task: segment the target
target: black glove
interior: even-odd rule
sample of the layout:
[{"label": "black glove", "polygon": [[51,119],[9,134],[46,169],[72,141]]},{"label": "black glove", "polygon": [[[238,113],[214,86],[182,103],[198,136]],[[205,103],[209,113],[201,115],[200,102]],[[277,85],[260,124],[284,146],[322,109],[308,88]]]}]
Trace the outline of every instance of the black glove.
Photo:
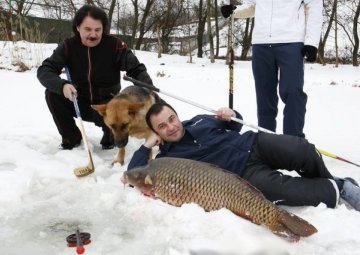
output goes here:
[{"label": "black glove", "polygon": [[304,45],[304,46],[301,51],[302,55],[304,56],[306,61],[311,62],[315,62],[317,57],[317,48],[313,46],[309,45]]},{"label": "black glove", "polygon": [[229,4],[231,5],[227,5],[221,6],[220,10],[221,10],[222,15],[224,18],[228,18],[233,12],[237,7],[235,5]]}]

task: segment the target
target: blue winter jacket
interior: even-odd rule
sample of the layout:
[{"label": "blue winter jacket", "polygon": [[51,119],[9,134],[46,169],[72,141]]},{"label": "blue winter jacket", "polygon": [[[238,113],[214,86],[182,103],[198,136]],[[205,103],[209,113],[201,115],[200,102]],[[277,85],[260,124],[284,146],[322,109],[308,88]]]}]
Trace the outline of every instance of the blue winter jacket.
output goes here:
[{"label": "blue winter jacket", "polygon": [[[254,140],[257,134],[251,131],[248,131],[242,134],[239,133],[243,125],[236,122],[230,122],[218,120],[212,115],[198,115],[190,120],[182,122],[184,127],[194,138],[194,142],[180,140],[179,142],[166,142],[159,147],[160,151],[155,158],[167,157],[185,158],[214,164],[220,167],[241,175],[241,173],[244,169],[248,160]],[[128,170],[147,164],[150,149],[142,145],[134,154],[128,166]],[[237,118],[241,118],[240,114],[236,112]]]}]

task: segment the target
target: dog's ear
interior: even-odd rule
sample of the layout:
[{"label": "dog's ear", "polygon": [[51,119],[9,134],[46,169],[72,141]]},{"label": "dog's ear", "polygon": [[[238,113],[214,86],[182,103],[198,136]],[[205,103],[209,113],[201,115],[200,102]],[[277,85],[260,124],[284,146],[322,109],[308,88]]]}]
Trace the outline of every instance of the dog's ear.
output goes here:
[{"label": "dog's ear", "polygon": [[101,116],[105,116],[106,114],[106,104],[103,104],[99,105],[91,105],[92,108],[98,112]]},{"label": "dog's ear", "polygon": [[144,105],[144,103],[132,103],[134,104],[130,104],[128,110],[130,115],[131,114],[136,114]]}]

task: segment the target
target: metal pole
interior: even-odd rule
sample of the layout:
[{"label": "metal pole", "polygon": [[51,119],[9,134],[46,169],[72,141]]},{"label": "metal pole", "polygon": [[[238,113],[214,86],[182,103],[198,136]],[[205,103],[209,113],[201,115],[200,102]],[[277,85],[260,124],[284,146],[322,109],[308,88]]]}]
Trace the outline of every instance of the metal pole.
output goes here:
[{"label": "metal pole", "polygon": [[[229,98],[229,108],[233,109],[233,104],[234,84],[234,58],[233,39],[233,30],[234,20],[234,16],[232,13],[231,16],[229,20],[229,31],[228,36],[229,50],[228,54],[229,54]],[[235,1],[231,0],[230,0],[230,4],[234,4]]]}]

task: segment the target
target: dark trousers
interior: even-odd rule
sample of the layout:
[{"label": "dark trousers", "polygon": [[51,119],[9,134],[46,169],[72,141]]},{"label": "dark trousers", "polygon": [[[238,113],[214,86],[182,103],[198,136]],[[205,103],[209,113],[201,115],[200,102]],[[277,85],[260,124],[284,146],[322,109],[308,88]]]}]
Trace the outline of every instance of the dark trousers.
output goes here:
[{"label": "dark trousers", "polygon": [[[81,137],[81,133],[75,123],[74,117],[76,117],[76,114],[73,102],[72,102],[63,96],[53,93],[46,89],[45,94],[46,101],[55,123],[59,132],[62,137],[71,141],[76,141]],[[102,117],[94,110],[90,106],[91,104],[89,100],[81,98],[78,98],[78,104],[82,119],[85,121],[93,122],[97,126],[102,127],[104,132],[111,132],[109,128],[105,124]]]},{"label": "dark trousers", "polygon": [[[264,133],[259,133],[254,145],[246,168],[241,176],[248,181],[265,195],[266,198],[279,204],[295,206],[302,206],[309,205],[316,206],[321,202],[332,208],[337,205],[337,188],[335,182],[328,179],[334,179],[326,167],[322,159],[321,155],[316,149],[314,145],[309,143],[306,139],[298,137],[285,135],[279,135]],[[296,171],[300,176],[293,177],[282,173],[277,169],[292,170]]]},{"label": "dark trousers", "polygon": [[279,85],[279,95],[285,106],[283,114],[283,134],[305,137],[303,130],[305,118],[307,97],[303,90],[304,82],[304,61],[301,52],[304,43],[287,43],[289,44],[255,45],[251,46],[253,51],[252,58],[252,68],[255,82],[257,103],[258,126],[274,131],[276,131],[276,119],[278,112],[278,83]]}]

